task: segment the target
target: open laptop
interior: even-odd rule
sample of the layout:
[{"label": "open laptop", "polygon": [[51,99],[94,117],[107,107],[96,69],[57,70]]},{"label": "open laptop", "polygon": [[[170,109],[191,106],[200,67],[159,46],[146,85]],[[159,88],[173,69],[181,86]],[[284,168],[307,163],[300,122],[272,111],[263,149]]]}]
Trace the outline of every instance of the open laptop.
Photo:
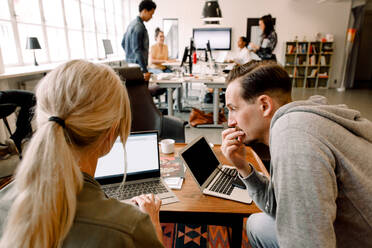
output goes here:
[{"label": "open laptop", "polygon": [[119,137],[115,142],[110,152],[106,155],[99,159],[95,173],[95,178],[102,186],[103,191],[110,197],[127,203],[131,203],[130,198],[141,195],[152,193],[158,196],[162,201],[162,205],[177,202],[178,198],[168,187],[160,176],[160,164],[158,144],[158,135],[157,131],[148,131],[144,132],[131,133],[126,142],[127,164],[127,173],[126,180],[124,187],[120,187],[124,174],[124,149]]},{"label": "open laptop", "polygon": [[234,186],[233,182],[237,179],[238,171],[233,167],[221,164],[204,136],[200,136],[194,140],[183,149],[181,150],[180,155],[185,164],[189,169],[191,174],[200,188],[203,194],[214,196],[227,199],[250,204],[253,200],[249,197],[247,189],[244,189]]}]

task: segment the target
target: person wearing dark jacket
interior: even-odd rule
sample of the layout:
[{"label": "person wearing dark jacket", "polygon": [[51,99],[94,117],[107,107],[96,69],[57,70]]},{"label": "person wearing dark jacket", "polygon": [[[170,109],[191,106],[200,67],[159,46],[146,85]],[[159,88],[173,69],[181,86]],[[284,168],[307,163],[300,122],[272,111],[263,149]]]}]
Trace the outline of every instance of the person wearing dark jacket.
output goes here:
[{"label": "person wearing dark jacket", "polygon": [[152,17],[156,9],[156,5],[153,1],[143,0],[139,5],[139,14],[129,25],[123,37],[122,42],[122,46],[126,54],[126,61],[130,63],[134,63],[139,64],[144,75],[145,80],[149,82],[150,74],[147,67],[148,65],[149,45],[149,38],[147,30],[143,22],[148,22]]},{"label": "person wearing dark jacket", "polygon": [[277,44],[277,35],[275,31],[273,21],[271,16],[270,14],[268,15],[262,16],[259,21],[259,26],[262,31],[262,32],[261,38],[259,46],[251,42],[249,44],[249,49],[253,50],[262,60],[276,60],[276,56],[273,52]]}]

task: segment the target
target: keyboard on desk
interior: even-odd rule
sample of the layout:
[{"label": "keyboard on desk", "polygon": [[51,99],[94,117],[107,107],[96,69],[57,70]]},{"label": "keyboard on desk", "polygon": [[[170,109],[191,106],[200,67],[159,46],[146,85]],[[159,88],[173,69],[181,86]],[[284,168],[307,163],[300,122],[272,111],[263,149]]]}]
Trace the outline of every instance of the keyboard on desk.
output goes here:
[{"label": "keyboard on desk", "polygon": [[211,191],[227,195],[231,194],[234,188],[232,184],[237,175],[237,170],[232,168],[222,168],[223,173],[219,171],[219,174],[217,178],[209,189]]},{"label": "keyboard on desk", "polygon": [[129,184],[125,184],[124,187],[120,188],[120,184],[108,185],[102,187],[103,191],[105,192],[108,197],[113,198],[120,200],[125,200],[144,194],[149,194],[153,193],[154,195],[168,192],[167,188],[164,186],[160,180],[154,180],[156,181],[152,181],[137,183]]}]

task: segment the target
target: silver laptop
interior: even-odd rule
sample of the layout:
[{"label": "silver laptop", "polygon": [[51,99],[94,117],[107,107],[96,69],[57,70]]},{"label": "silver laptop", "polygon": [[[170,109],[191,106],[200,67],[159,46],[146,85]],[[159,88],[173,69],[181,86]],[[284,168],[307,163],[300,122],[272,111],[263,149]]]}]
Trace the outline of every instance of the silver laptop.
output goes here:
[{"label": "silver laptop", "polygon": [[103,191],[110,197],[127,203],[131,203],[130,198],[141,195],[152,193],[158,196],[162,201],[162,205],[177,202],[178,198],[168,187],[160,176],[160,164],[158,144],[158,135],[157,131],[144,132],[131,133],[126,143],[127,163],[127,173],[126,180],[124,187],[120,187],[124,174],[124,149],[120,139],[117,139],[109,153],[98,160],[98,162],[95,174],[95,178],[102,186]]},{"label": "silver laptop", "polygon": [[234,186],[234,183],[237,179],[238,172],[234,167],[221,164],[204,136],[200,136],[187,145],[180,153],[181,158],[189,169],[191,174],[200,188],[203,194],[214,196],[227,199],[250,204],[253,200],[249,197],[247,189],[244,189]]}]

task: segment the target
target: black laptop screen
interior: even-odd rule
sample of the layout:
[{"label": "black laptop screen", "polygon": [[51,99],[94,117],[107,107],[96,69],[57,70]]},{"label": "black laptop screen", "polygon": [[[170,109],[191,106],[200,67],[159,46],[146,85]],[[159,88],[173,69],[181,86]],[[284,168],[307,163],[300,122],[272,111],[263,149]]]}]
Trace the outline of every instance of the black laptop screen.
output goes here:
[{"label": "black laptop screen", "polygon": [[220,163],[219,162],[208,143],[204,137],[200,139],[185,151],[181,155],[189,168],[200,185],[204,183]]}]

